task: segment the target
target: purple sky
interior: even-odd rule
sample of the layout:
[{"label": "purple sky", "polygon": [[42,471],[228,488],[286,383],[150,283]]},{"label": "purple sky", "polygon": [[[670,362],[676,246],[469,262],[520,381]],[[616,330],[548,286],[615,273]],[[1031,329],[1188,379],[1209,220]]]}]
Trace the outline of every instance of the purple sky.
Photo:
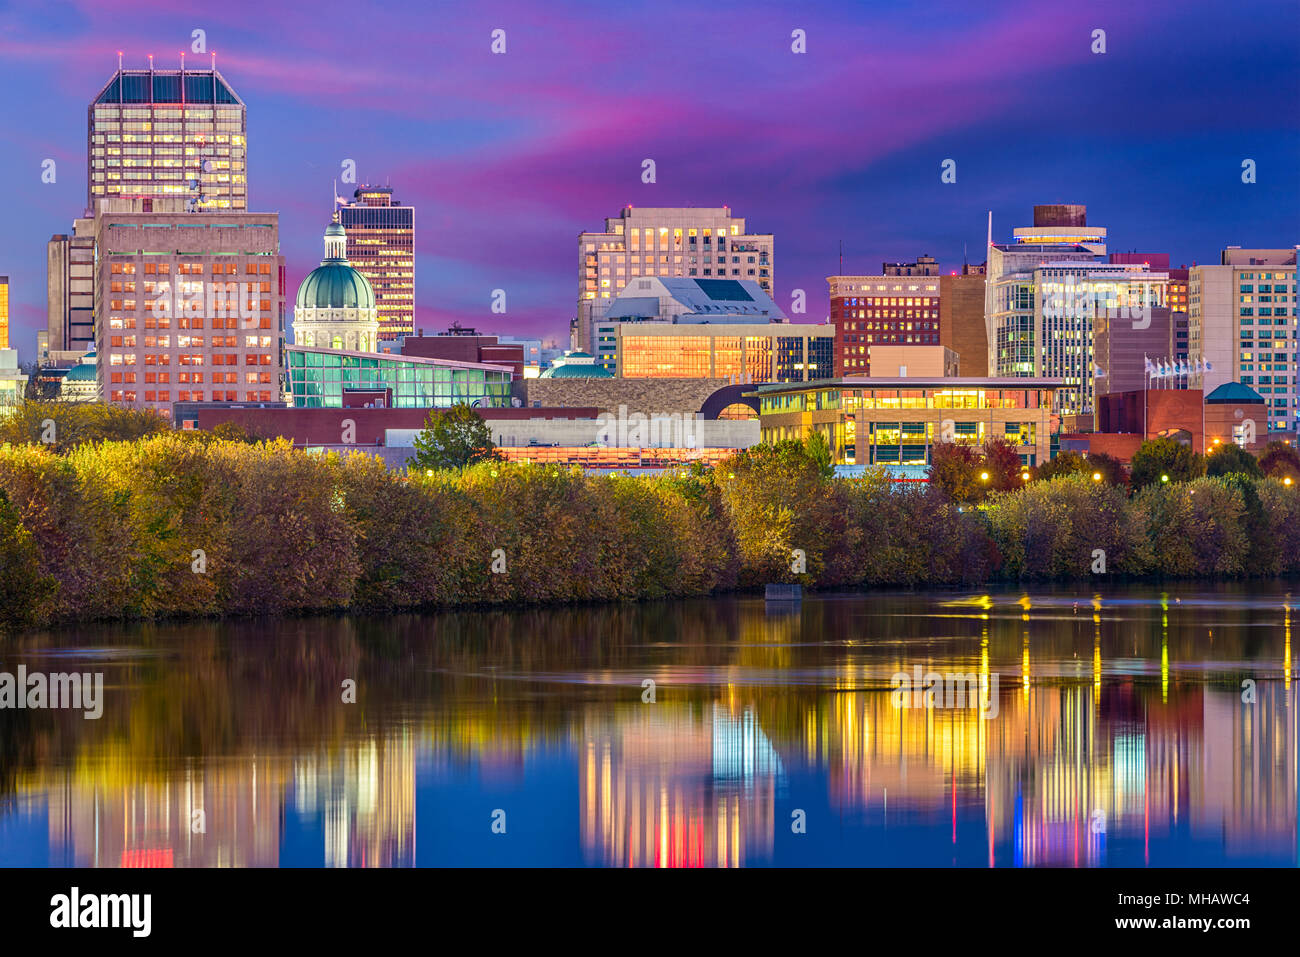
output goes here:
[{"label": "purple sky", "polygon": [[[14,342],[29,360],[45,316],[45,243],[53,232],[67,232],[85,203],[85,106],[114,70],[119,48],[128,66],[174,67],[197,27],[205,30],[219,67],[248,105],[250,208],[279,211],[292,291],[319,259],[332,182],[345,158],[356,160],[360,181],[391,182],[399,199],[417,206],[416,324],[431,332],[457,320],[485,331],[565,337],[577,294],[576,236],[626,205],[730,205],[754,230],[776,234],[776,299],[788,309],[792,289],[807,290],[808,320],[822,320],[842,238],[846,271],[876,271],[881,261],[934,254],[946,269],[983,258],[986,210],[993,209],[995,239],[1028,222],[1035,202],[1086,202],[1091,222],[1109,227],[1112,250],[1168,251],[1175,263],[1214,262],[1222,245],[1287,246],[1300,242],[1300,7],[1294,0],[1222,2],[955,3],[593,2],[411,4],[227,2],[187,14],[168,2],[0,4],[0,173],[14,195],[0,235],[0,273],[11,276]],[[508,292],[505,316],[489,311],[494,288]],[[507,54],[489,52],[495,28],[507,30]],[[945,158],[957,160],[957,184],[939,182]],[[56,184],[39,180],[45,157],[59,164]],[[657,161],[657,184],[640,182],[644,158]],[[807,31],[807,54],[790,52],[794,29]],[[1258,183],[1241,183],[1241,162],[1257,162]],[[1091,53],[1091,33],[1106,30],[1107,53]]]}]

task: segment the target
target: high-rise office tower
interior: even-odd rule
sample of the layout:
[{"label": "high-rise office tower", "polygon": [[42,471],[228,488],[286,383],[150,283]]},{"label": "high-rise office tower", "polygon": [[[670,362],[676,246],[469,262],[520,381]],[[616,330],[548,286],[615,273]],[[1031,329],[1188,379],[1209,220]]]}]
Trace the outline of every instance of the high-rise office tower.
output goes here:
[{"label": "high-rise office tower", "polygon": [[652,276],[752,280],[771,297],[774,277],[773,234],[750,234],[744,218],[733,216],[729,207],[629,208],[625,207],[617,217],[606,219],[604,232],[582,232],[578,238],[579,274],[579,302],[571,336],[572,347],[594,354],[597,363],[613,371],[616,365],[616,344],[607,337],[602,341],[594,330],[613,299],[635,278]]},{"label": "high-rise office tower", "polygon": [[149,69],[118,69],[88,106],[88,213],[93,216],[96,200],[114,197],[139,198],[182,197],[195,209],[247,210],[246,108],[215,65],[206,69],[154,70],[151,56]]},{"label": "high-rise office tower", "polygon": [[373,288],[378,312],[380,341],[397,339],[413,333],[414,303],[414,208],[395,201],[389,186],[363,186],[354,191],[354,201],[340,207],[340,223],[347,234],[346,257],[353,267],[369,280]]},{"label": "high-rise office tower", "polygon": [[1209,391],[1234,380],[1248,386],[1263,396],[1268,407],[1269,431],[1289,431],[1297,426],[1297,248],[1249,249],[1230,247],[1222,252],[1220,265],[1194,266],[1189,271],[1188,298],[1189,363],[1194,371],[1189,385]]},{"label": "high-rise office tower", "polygon": [[989,375],[1062,378],[1066,385],[1056,392],[1057,411],[1065,415],[1087,416],[1093,413],[1095,392],[1094,323],[1115,309],[1127,314],[1165,305],[1167,273],[1153,273],[1148,265],[1109,263],[1106,250],[1106,228],[1087,225],[1086,205],[1035,205],[1033,226],[1014,229],[1012,243],[994,244],[990,221],[985,299]]},{"label": "high-rise office tower", "polygon": [[115,199],[100,201],[95,219],[96,265],[96,338],[100,397],[109,402],[157,410],[170,417],[172,402],[277,402],[283,391],[285,279],[284,257],[279,254],[278,213],[233,212],[216,217],[187,212],[184,199]]}]

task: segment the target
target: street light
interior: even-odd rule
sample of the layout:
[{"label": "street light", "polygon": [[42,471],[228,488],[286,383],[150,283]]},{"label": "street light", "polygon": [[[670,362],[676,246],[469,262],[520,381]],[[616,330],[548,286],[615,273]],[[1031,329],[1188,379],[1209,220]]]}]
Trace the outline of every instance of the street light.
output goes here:
[{"label": "street light", "polygon": [[982,472],[980,477],[982,481],[988,481],[990,477],[988,472]]},{"label": "street light", "polygon": [[1161,474],[1161,483],[1168,483],[1170,480],[1168,474]]},{"label": "street light", "polygon": [[1029,481],[1031,476],[1029,472],[1026,471],[1021,473],[1021,477],[1023,481]]},{"label": "street light", "polygon": [[1094,472],[1092,476],[1093,481],[1101,481],[1103,475],[1099,472]]},{"label": "street light", "polygon": [[1283,484],[1286,486],[1291,486],[1293,483],[1292,477],[1288,476],[1283,479]]}]

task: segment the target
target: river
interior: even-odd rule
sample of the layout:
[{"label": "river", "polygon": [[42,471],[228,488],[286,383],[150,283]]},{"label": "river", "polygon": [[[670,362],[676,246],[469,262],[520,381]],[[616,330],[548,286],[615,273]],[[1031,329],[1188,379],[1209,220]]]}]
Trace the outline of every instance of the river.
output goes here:
[{"label": "river", "polygon": [[[102,716],[75,710],[0,709],[0,866],[436,866],[441,865],[1126,867],[1297,865],[1297,708],[1291,633],[1300,585],[1252,583],[1225,586],[1112,587],[1102,592],[1049,589],[820,595],[783,608],[750,596],[628,605],[370,617],[85,626],[0,639],[0,671],[103,673]],[[985,691],[964,702],[893,693],[898,675],[976,675]]]}]

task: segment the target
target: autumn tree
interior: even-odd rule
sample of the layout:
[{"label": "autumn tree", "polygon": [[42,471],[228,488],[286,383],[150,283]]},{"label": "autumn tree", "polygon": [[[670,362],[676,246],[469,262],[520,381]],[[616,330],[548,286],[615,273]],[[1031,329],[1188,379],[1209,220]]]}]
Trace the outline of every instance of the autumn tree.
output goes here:
[{"label": "autumn tree", "polygon": [[984,493],[981,458],[970,445],[955,443],[938,443],[931,447],[931,459],[928,476],[931,486],[951,501],[973,503],[982,500]]},{"label": "autumn tree", "polygon": [[[986,442],[984,446],[980,472],[981,482],[987,491],[996,492],[1010,491],[1023,485],[1022,474],[1025,468],[1016,449],[1005,438],[995,437]],[[986,472],[989,478],[985,481],[982,477]]]}]

